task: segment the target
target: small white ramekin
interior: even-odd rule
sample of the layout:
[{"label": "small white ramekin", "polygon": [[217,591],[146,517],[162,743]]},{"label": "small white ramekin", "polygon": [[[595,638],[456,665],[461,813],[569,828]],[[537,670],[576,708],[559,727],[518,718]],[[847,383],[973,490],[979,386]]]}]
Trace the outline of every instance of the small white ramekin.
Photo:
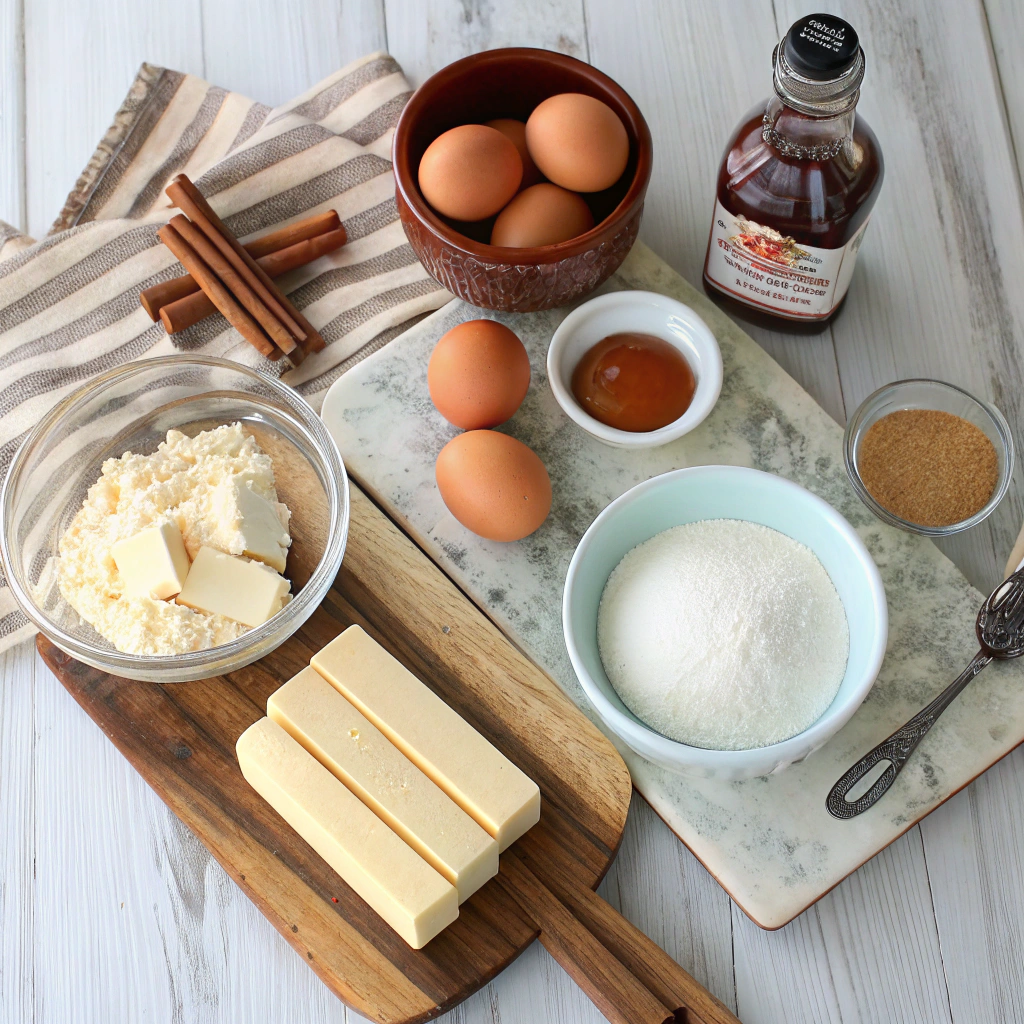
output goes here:
[{"label": "small white ramekin", "polygon": [[[638,449],[660,446],[675,440],[697,427],[712,410],[720,394],[723,377],[722,358],[716,339],[705,323],[691,308],[676,300],[654,292],[630,290],[608,293],[583,303],[565,318],[554,333],[547,353],[547,374],[556,400],[564,412],[583,429],[602,442],[613,447]],[[661,338],[678,348],[692,369],[696,380],[696,389],[691,404],[680,418],[657,430],[648,432],[623,431],[605,425],[587,413],[573,395],[571,385],[572,375],[581,358],[592,346],[610,335],[622,332],[646,333]]]}]

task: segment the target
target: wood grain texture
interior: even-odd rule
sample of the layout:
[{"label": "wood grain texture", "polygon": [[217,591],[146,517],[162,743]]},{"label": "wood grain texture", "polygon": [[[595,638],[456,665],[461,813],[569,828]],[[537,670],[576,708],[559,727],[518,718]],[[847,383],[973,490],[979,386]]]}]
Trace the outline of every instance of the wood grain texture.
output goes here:
[{"label": "wood grain texture", "polygon": [[737,1001],[741,1018],[748,1022],[783,1020],[861,1021],[865,1024],[879,1020],[940,1022],[952,1020],[920,832],[916,827],[874,858],[794,922],[775,932],[761,932],[734,907]]},{"label": "wood grain texture", "polygon": [[737,1012],[733,964],[731,902],[722,889],[636,791],[620,854],[598,892],[731,1010]]},{"label": "wood grain texture", "polygon": [[202,24],[205,78],[272,107],[288,101],[355,59],[387,46],[385,33],[383,0],[304,0],[297,4],[281,3],[276,0],[202,0]]},{"label": "wood grain texture", "polygon": [[296,1004],[309,1007],[309,1020],[334,1024],[344,1021],[344,1007],[305,966],[187,828],[180,823],[41,663],[37,684],[35,801],[38,808],[34,845],[35,879],[23,894],[36,922],[33,970],[24,980],[34,989],[34,1015],[6,1019],[61,1024],[84,1021],[287,1021]]},{"label": "wood grain texture", "polygon": [[989,41],[993,52],[997,82],[1002,98],[1002,113],[1007,122],[1011,146],[1017,165],[1019,177],[1024,181],[1024,107],[1021,102],[1024,92],[1024,69],[1019,58],[1019,43],[1024,37],[1024,8],[1014,0],[984,0],[982,9],[987,21]]},{"label": "wood grain texture", "polygon": [[46,234],[126,94],[139,65],[145,61],[202,76],[204,72],[200,0],[148,0],[144,6],[129,0],[110,0],[100,8],[87,4],[67,4],[59,0],[26,0],[25,13],[26,121],[34,127],[26,139],[27,220],[30,234],[38,239]]},{"label": "wood grain texture", "polygon": [[[523,864],[542,873],[552,891],[578,921],[639,980],[660,1003],[677,1015],[687,1015],[703,1024],[735,1024],[736,1017],[727,1006],[705,989],[657,944],[595,892],[578,885],[569,865],[567,871],[554,867],[546,849],[524,844],[519,856]],[[540,941],[550,948],[543,931]]]},{"label": "wood grain texture", "polygon": [[818,917],[832,975],[846,1018],[853,1007],[857,1019],[870,1023],[888,1017],[896,1020],[942,1022],[951,1020],[919,829],[913,829],[834,890],[819,909]]},{"label": "wood grain texture", "polygon": [[3,78],[0,82],[0,165],[3,169],[0,179],[0,218],[23,232],[26,228],[24,166],[25,155],[24,144],[24,90],[25,86],[24,65],[24,5],[22,0],[7,0],[0,8],[0,66],[3,70]]},{"label": "wood grain texture", "polygon": [[[185,823],[313,969],[346,1003],[378,1022],[425,1020],[456,1004],[511,962],[537,935],[536,925],[509,899],[507,887],[489,883],[461,906],[458,920],[419,952],[406,946],[242,778],[233,750],[237,736],[265,713],[267,697],[349,624],[357,621],[536,781],[542,790],[542,821],[516,847],[539,852],[530,863],[552,864],[583,886],[597,886],[619,845],[632,791],[625,765],[609,743],[546,676],[525,659],[419,550],[354,487],[345,563],[332,591],[300,632],[262,661],[222,678],[160,687],[111,677],[73,661],[40,637],[38,648],[69,691],[181,821]],[[624,972],[607,1005],[628,1006],[630,976]],[[656,1024],[658,1010],[620,1021]],[[558,945],[562,954],[577,944]]]},{"label": "wood grain texture", "polygon": [[35,700],[38,663],[24,656],[24,647],[8,652],[0,658],[0,858],[0,1021],[32,1021],[35,1008],[35,908],[30,896],[33,890],[35,863],[33,838],[37,820],[36,787]]},{"label": "wood grain texture", "polygon": [[992,1020],[1024,1021],[1024,936],[1021,929],[1024,918],[1024,851],[1020,842],[1024,831],[1024,793],[1020,784],[1024,774],[1024,752],[1019,748],[927,819],[921,825],[953,1021],[981,1024]]},{"label": "wood grain texture", "polygon": [[414,87],[445,65],[472,53],[505,46],[529,46],[555,50],[587,61],[588,49],[582,0],[521,0],[513,4],[474,0],[388,0],[385,7],[388,49],[399,62]]},{"label": "wood grain texture", "polygon": [[526,866],[514,849],[503,854],[498,884],[540,927],[540,941],[612,1024],[672,1024],[676,1013],[655,995],[593,934],[592,930],[539,880]]}]

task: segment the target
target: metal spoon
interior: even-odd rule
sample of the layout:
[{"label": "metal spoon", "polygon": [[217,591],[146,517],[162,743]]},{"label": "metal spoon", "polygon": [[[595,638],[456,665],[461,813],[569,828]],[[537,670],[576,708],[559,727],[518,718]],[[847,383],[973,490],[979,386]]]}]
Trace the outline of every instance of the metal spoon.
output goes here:
[{"label": "metal spoon", "polygon": [[[994,659],[1011,659],[1024,655],[1024,567],[1019,569],[997,587],[982,606],[975,624],[981,649],[961,675],[927,706],[850,768],[838,781],[826,797],[826,808],[831,815],[840,819],[853,818],[874,805],[891,786],[914,750],[940,716],[972,679]],[[889,761],[889,766],[867,791],[857,799],[849,800],[847,795],[874,767],[884,761]]]}]

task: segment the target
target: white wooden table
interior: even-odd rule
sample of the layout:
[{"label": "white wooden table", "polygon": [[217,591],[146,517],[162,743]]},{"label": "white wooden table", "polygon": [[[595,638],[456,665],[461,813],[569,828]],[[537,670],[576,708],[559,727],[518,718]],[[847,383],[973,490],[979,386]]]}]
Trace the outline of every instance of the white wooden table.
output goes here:
[{"label": "white wooden table", "polygon": [[[48,227],[143,60],[194,73],[265,102],[280,103],[365,51],[387,47],[415,83],[453,59],[489,47],[525,44],[563,50],[600,66],[630,91],[650,121],[657,153],[642,237],[692,282],[700,278],[718,160],[725,136],[744,111],[769,93],[771,47],[793,20],[817,7],[793,0],[309,0],[0,0],[0,216],[40,237]],[[0,660],[0,1022],[222,1021],[226,1022],[343,1021],[347,1014],[184,827],[171,815],[25,645]],[[1024,8],[1013,0],[842,0],[825,6],[853,22],[866,46],[868,70],[861,110],[879,135],[887,164],[885,183],[846,308],[833,326],[810,338],[751,332],[840,422],[870,390],[900,376],[937,375],[997,401],[1016,429],[1024,422],[1024,228],[1020,178],[1024,160]],[[1024,1022],[1024,753],[1017,751],[785,928],[769,934],[752,925],[638,797],[620,854],[601,891],[748,1023]],[[501,977],[449,1016],[467,1024],[595,1021],[602,1017],[536,944]],[[1021,523],[1021,473],[994,521],[946,548],[977,586],[992,586]]]}]

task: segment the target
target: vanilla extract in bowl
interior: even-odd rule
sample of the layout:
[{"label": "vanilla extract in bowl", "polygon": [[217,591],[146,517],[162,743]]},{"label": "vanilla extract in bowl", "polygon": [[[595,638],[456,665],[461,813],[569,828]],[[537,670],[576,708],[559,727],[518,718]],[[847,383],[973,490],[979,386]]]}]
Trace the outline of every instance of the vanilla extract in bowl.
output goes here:
[{"label": "vanilla extract in bowl", "polygon": [[583,356],[573,372],[571,384],[573,395],[581,407],[593,418],[615,429],[636,433],[658,430],[679,419],[692,403],[696,387],[696,378],[690,365],[678,347],[661,338],[646,333],[622,332],[606,337],[591,347]]}]

